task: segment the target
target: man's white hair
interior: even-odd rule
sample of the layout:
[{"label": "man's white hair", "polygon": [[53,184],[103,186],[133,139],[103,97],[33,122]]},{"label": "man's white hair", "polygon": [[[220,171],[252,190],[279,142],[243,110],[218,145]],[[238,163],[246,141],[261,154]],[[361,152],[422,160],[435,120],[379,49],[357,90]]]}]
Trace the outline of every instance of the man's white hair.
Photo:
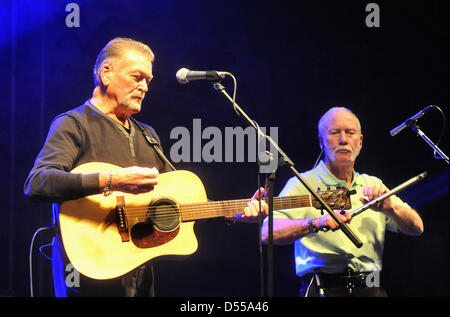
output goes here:
[{"label": "man's white hair", "polygon": [[101,80],[101,76],[100,72],[104,64],[108,61],[113,58],[117,58],[123,56],[124,52],[128,50],[133,50],[138,52],[142,54],[146,54],[150,57],[150,61],[153,63],[155,57],[154,54],[148,45],[130,38],[117,37],[110,41],[100,52],[96,60],[93,72],[94,78],[94,82],[96,87],[98,86]]},{"label": "man's white hair", "polygon": [[336,106],[331,108],[320,118],[320,119],[318,123],[318,135],[320,136],[323,130],[329,119],[333,115],[338,112],[345,111],[346,111],[352,114],[356,119],[358,124],[359,131],[361,134],[361,126],[360,122],[358,118],[352,111],[345,107],[340,106]]}]

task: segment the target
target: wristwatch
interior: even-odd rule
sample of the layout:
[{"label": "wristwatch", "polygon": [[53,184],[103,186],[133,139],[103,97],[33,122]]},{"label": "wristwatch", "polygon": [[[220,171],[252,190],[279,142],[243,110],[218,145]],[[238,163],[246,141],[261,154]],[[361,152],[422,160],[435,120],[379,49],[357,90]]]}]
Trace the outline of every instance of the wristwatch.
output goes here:
[{"label": "wristwatch", "polygon": [[316,218],[314,217],[309,219],[307,224],[308,224],[309,233],[314,234],[318,232],[318,230],[314,225],[313,223]]}]

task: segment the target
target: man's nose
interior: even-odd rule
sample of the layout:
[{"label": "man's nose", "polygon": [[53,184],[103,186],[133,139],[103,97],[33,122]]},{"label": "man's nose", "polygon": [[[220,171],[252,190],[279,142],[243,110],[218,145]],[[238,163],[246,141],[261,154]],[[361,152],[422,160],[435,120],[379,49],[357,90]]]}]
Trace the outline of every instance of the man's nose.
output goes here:
[{"label": "man's nose", "polygon": [[345,132],[341,132],[339,138],[339,144],[344,145],[348,144],[348,138]]},{"label": "man's nose", "polygon": [[142,79],[138,84],[138,89],[144,92],[145,93],[149,92],[148,91],[148,85],[145,79]]}]

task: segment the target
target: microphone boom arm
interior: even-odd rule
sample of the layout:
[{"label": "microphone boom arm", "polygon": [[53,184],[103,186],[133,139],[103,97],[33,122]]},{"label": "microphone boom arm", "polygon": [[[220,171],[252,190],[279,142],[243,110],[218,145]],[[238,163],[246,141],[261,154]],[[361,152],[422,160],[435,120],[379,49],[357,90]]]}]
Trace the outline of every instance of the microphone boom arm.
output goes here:
[{"label": "microphone boom arm", "polygon": [[[430,105],[413,116],[406,120],[401,124],[390,131],[391,136],[395,136],[403,130],[408,127],[410,128],[428,144],[434,149],[434,152],[439,154],[440,158],[446,161],[447,164],[449,164],[449,160],[448,156],[441,151],[420,129],[417,124],[417,121],[421,118],[430,110],[434,108],[440,111],[444,119],[445,124],[445,117],[442,111],[438,106],[434,105]],[[437,159],[436,155],[436,153],[435,156]]]},{"label": "microphone boom arm", "polygon": [[449,159],[447,155],[429,139],[421,129],[417,126],[416,121],[414,121],[409,125],[413,131],[417,133],[417,135],[421,137],[427,144],[431,146],[438,155],[448,164],[449,164]]}]

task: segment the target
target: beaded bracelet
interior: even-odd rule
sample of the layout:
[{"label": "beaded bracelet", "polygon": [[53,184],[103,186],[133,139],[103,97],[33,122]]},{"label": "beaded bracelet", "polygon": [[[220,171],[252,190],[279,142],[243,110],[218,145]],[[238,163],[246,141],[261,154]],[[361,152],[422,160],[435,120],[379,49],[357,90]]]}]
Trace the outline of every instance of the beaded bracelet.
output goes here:
[{"label": "beaded bracelet", "polygon": [[112,174],[110,171],[108,174],[108,179],[103,191],[104,196],[108,196],[112,193],[111,186],[112,178]]}]

